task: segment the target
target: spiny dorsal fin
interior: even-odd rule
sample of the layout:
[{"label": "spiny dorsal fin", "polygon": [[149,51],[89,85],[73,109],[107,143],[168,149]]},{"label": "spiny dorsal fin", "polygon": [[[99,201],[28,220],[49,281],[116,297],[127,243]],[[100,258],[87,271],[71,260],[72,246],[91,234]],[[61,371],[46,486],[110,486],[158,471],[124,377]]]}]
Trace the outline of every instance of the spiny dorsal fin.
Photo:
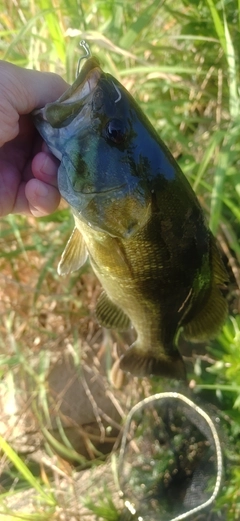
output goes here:
[{"label": "spiny dorsal fin", "polygon": [[195,340],[204,341],[217,335],[226,318],[228,310],[227,303],[221,292],[221,287],[224,287],[228,280],[228,276],[215,241],[215,239],[212,235],[211,240],[211,267],[213,274],[212,285],[208,299],[204,306],[199,310],[191,321],[184,326],[183,334],[185,338],[193,341]]},{"label": "spiny dorsal fin", "polygon": [[111,301],[105,292],[102,292],[98,300],[96,307],[96,315],[97,319],[101,325],[107,328],[112,328],[117,329],[120,331],[124,331],[128,329],[130,325],[130,320],[126,314],[115,304]]},{"label": "spiny dorsal fin", "polygon": [[75,227],[70,237],[62,254],[57,270],[59,275],[66,275],[72,272],[77,270],[83,266],[87,259],[88,253],[82,236],[78,229]]},{"label": "spiny dorsal fin", "polygon": [[228,282],[229,278],[226,270],[224,265],[218,248],[216,244],[215,239],[216,238],[212,237],[211,246],[212,260],[212,264],[214,281],[221,286],[226,284]]},{"label": "spiny dorsal fin", "polygon": [[204,306],[195,316],[190,322],[184,325],[183,334],[185,338],[194,341],[195,340],[203,341],[212,338],[218,334],[219,330],[226,318],[228,309],[227,303],[220,290],[214,281],[208,300]]}]

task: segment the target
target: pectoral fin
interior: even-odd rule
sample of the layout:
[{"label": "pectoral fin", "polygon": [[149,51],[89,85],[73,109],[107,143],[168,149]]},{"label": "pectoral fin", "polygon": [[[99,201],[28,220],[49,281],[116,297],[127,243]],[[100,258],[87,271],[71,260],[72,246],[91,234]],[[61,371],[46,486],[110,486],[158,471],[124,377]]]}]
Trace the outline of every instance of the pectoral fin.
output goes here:
[{"label": "pectoral fin", "polygon": [[170,356],[160,352],[160,354],[148,351],[144,351],[138,348],[137,344],[133,344],[121,358],[120,361],[120,368],[124,371],[129,372],[136,376],[141,377],[153,375],[177,379],[180,380],[186,380],[186,369],[182,358],[178,351],[175,348]]},{"label": "pectoral fin", "polygon": [[120,331],[124,331],[128,329],[131,323],[127,315],[116,305],[111,301],[105,292],[102,292],[98,300],[96,307],[96,313],[97,319],[102,326],[108,328],[118,329]]},{"label": "pectoral fin", "polygon": [[57,270],[59,275],[65,275],[77,270],[83,266],[87,259],[88,253],[82,236],[78,229],[75,227],[70,237],[62,254]]}]

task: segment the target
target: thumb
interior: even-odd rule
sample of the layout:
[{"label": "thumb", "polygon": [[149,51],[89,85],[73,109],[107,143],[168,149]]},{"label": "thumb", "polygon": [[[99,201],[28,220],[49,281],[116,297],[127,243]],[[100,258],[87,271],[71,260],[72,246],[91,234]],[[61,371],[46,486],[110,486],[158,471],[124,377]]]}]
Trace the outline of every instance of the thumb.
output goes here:
[{"label": "thumb", "polygon": [[0,130],[0,146],[6,142],[12,140],[18,135],[19,129],[18,125],[19,115],[28,114],[36,108],[40,108],[47,103],[55,100],[66,90],[68,86],[64,80],[56,74],[24,69],[4,61],[0,61],[0,119],[1,123]]}]

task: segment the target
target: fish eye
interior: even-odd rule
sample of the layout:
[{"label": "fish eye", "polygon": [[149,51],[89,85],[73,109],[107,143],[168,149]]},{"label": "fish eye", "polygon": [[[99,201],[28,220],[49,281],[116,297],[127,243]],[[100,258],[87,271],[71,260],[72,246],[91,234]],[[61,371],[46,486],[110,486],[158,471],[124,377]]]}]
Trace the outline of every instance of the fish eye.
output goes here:
[{"label": "fish eye", "polygon": [[109,121],[108,122],[106,126],[106,132],[107,138],[116,144],[120,144],[125,140],[126,134],[126,130],[124,125],[122,121],[117,119],[113,119]]}]

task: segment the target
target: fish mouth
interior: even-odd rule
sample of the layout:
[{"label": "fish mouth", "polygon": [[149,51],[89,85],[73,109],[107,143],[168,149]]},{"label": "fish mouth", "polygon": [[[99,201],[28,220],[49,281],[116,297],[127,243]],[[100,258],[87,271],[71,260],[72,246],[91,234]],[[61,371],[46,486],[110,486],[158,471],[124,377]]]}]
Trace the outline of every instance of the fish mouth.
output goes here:
[{"label": "fish mouth", "polygon": [[36,126],[40,128],[47,123],[49,124],[54,128],[66,127],[72,119],[74,119],[81,109],[81,107],[85,104],[87,99],[94,91],[102,74],[99,62],[97,58],[91,56],[85,63],[81,70],[79,75],[73,84],[64,92],[62,96],[55,101],[47,104],[42,108],[34,110],[32,114],[34,118]]},{"label": "fish mouth", "polygon": [[67,103],[85,98],[93,91],[97,84],[99,80],[102,73],[98,59],[95,57],[91,57],[86,61],[79,74],[72,86],[59,98],[59,102],[63,102]]}]

